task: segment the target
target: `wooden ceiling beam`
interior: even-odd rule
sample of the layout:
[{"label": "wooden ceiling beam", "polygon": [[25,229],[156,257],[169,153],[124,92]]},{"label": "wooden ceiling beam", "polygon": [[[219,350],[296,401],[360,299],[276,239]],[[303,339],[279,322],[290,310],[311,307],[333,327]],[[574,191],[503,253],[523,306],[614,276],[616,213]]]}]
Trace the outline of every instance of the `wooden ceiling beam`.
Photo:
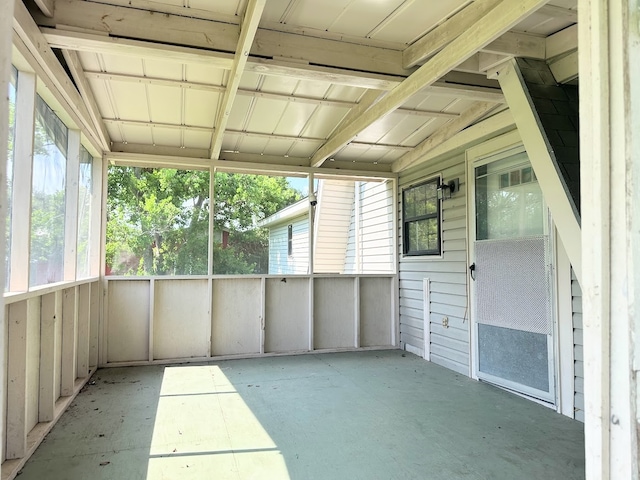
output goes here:
[{"label": "wooden ceiling beam", "polygon": [[16,38],[13,42],[23,55],[32,59],[30,62],[32,67],[69,114],[73,120],[89,140],[97,151],[101,152],[103,147],[83,100],[54,53],[41,33],[27,9],[21,1],[16,1],[14,6],[13,27]]},{"label": "wooden ceiling beam", "polygon": [[442,24],[432,30],[405,49],[402,54],[402,63],[405,68],[410,68],[417,65],[439,51],[456,38],[472,27],[477,20],[482,17],[499,4],[501,0],[477,0],[460,11]]},{"label": "wooden ceiling beam", "polygon": [[399,172],[420,163],[420,159],[426,156],[427,153],[447,141],[466,128],[473,124],[496,108],[496,104],[484,102],[478,102],[462,113],[460,117],[445,124],[411,151],[401,157],[392,164],[392,172]]},{"label": "wooden ceiling beam", "polygon": [[97,134],[101,142],[104,151],[110,151],[110,146],[111,142],[109,134],[102,120],[102,116],[100,112],[92,90],[85,75],[77,52],[69,50],[64,50],[63,55],[86,107],[93,123]]},{"label": "wooden ceiling beam", "polygon": [[334,154],[366,128],[398,107],[419,91],[432,83],[501,35],[546,3],[546,0],[523,0],[516,2],[509,0],[504,0],[481,18],[477,19],[472,26],[432,57],[429,61],[360,116],[348,125],[336,132],[314,155],[312,159],[312,165],[320,165],[330,156]]},{"label": "wooden ceiling beam", "polygon": [[224,134],[240,82],[258,27],[259,22],[267,0],[249,0],[242,24],[240,36],[237,47],[235,51],[234,63],[231,69],[222,102],[218,111],[218,117],[215,123],[215,131],[213,135],[210,150],[210,158],[214,160],[218,159],[223,139]]},{"label": "wooden ceiling beam", "polygon": [[35,0],[35,2],[38,7],[43,14],[48,17],[53,17],[54,13],[55,3],[54,5],[54,0]]},{"label": "wooden ceiling beam", "polygon": [[157,43],[150,41],[113,37],[104,34],[74,31],[61,28],[41,28],[41,32],[51,47],[56,48],[80,51],[101,54],[105,54],[186,63],[201,64],[228,70],[233,66],[233,54],[224,53],[201,49]]}]

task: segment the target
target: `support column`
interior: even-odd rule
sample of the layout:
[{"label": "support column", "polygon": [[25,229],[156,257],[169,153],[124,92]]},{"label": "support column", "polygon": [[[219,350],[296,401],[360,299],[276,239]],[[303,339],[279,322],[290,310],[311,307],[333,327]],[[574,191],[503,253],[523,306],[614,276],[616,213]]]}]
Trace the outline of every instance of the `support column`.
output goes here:
[{"label": "support column", "polygon": [[[0,91],[8,93],[11,71],[11,59],[13,28],[12,30],[14,0],[0,0],[0,8],[3,13],[0,17]],[[8,116],[9,108],[7,95],[0,95],[0,179],[6,179],[8,128],[9,120]],[[5,315],[4,300],[0,298],[0,414],[3,408],[6,389],[6,374],[7,362],[6,358],[5,331],[6,324]],[[5,418],[1,413],[0,416],[0,452],[5,452]],[[0,225],[5,225],[6,209],[5,201],[0,201]],[[0,259],[4,259],[6,246],[4,236],[0,236]],[[6,181],[0,181],[0,199],[4,199],[6,194]],[[0,278],[0,289],[4,292],[4,274]],[[0,271],[4,271],[5,266],[2,260]],[[0,454],[0,463],[3,456]]]},{"label": "support column", "polygon": [[579,0],[580,111],[582,122],[580,127],[582,207],[583,274],[582,278],[584,325],[586,480],[629,478],[639,478],[638,447],[639,411],[638,372],[640,368],[640,350],[639,346],[640,322],[636,299],[640,299],[640,138],[637,133],[640,126],[640,34],[638,30],[639,0]]}]

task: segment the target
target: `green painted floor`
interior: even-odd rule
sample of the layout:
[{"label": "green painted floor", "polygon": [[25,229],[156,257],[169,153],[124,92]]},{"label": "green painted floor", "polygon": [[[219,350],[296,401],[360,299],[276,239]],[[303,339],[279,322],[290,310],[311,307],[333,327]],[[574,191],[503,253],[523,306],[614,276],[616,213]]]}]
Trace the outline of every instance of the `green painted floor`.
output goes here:
[{"label": "green painted floor", "polygon": [[546,408],[486,384],[479,383],[400,351],[372,351],[225,361],[204,365],[159,366],[100,369],[62,418],[23,469],[18,480],[80,480],[297,479],[447,479],[584,479],[583,426]]}]

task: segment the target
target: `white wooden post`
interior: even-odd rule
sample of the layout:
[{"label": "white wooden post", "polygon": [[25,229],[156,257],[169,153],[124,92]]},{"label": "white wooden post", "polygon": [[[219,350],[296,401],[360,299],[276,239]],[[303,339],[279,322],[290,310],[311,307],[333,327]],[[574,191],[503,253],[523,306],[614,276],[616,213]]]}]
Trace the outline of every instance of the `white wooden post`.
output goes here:
[{"label": "white wooden post", "polygon": [[79,286],[77,290],[78,298],[77,349],[77,356],[76,369],[78,378],[84,378],[88,377],[89,367],[90,335],[90,312],[91,290],[91,285],[87,283]]},{"label": "white wooden post", "polygon": [[8,383],[12,387],[7,393],[6,459],[12,459],[22,458],[26,453],[26,419],[27,367],[27,332],[28,302],[27,300],[10,305],[9,310],[9,331],[7,376]]},{"label": "white wooden post", "polygon": [[[0,17],[0,91],[8,92],[11,70],[11,56],[13,31],[12,27],[13,17],[13,0],[0,0],[0,7],[3,13]],[[8,96],[3,94],[0,98],[0,180],[0,224],[5,225],[6,207],[4,200],[6,193],[6,173],[8,130]],[[6,385],[6,361],[5,328],[6,324],[5,315],[4,300],[0,297],[0,353],[0,391],[0,413],[2,412],[2,407],[4,402]],[[5,452],[5,421],[4,416],[0,415],[0,452]],[[0,236],[0,259],[4,259],[6,246],[4,236]],[[0,291],[4,291],[4,275],[0,275]],[[1,271],[5,269],[4,261],[0,261]],[[3,456],[0,454],[0,463]]]},{"label": "white wooden post", "polygon": [[77,287],[71,287],[63,290],[62,303],[62,349],[61,372],[61,396],[73,396],[76,376],[77,333],[78,301],[78,296]]},{"label": "white wooden post", "polygon": [[56,315],[56,293],[50,293],[41,297],[40,337],[41,335],[40,348],[39,397],[39,414],[38,418],[39,422],[45,422],[52,421],[54,417],[56,395],[55,380],[55,361],[56,339],[55,330],[56,322],[62,321]]},{"label": "white wooden post", "polygon": [[637,300],[640,296],[640,187],[640,139],[637,133],[640,126],[640,61],[640,34],[637,24],[639,0],[579,0],[580,118],[581,183],[582,187],[583,297],[585,385],[585,439],[587,480],[604,479],[638,478],[638,383],[639,357]]},{"label": "white wooden post", "polygon": [[92,176],[91,180],[92,184],[90,207],[91,216],[89,238],[89,276],[96,277],[100,275],[101,271],[101,252],[104,238],[101,234],[101,216],[103,176],[102,157],[94,157],[92,163]]},{"label": "white wooden post", "polygon": [[76,279],[77,256],[78,220],[78,194],[81,136],[79,130],[68,129],[67,152],[65,194],[64,247],[64,272],[63,277],[65,281],[72,281]]},{"label": "white wooden post", "polygon": [[29,261],[31,218],[32,176],[35,115],[36,85],[36,74],[21,71],[18,75],[16,106],[14,151],[12,195],[12,205],[15,213],[12,217],[11,232],[11,270],[9,291],[27,291],[29,287],[29,276],[30,266]]}]

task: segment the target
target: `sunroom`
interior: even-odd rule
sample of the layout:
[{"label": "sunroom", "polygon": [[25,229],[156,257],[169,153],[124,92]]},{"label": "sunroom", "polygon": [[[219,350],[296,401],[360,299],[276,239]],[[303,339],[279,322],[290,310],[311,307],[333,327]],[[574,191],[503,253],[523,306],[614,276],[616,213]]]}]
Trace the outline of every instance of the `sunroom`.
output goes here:
[{"label": "sunroom", "polygon": [[637,34],[633,26],[635,3],[579,0],[446,0],[431,4],[410,0],[357,1],[269,0],[200,1],[196,0],[7,0],[3,2],[1,76],[9,95],[2,107],[0,139],[7,142],[4,312],[0,349],[0,448],[2,479],[39,478],[417,478],[439,478],[636,478],[638,474],[637,315],[633,309],[638,277],[638,163],[635,157]]}]

